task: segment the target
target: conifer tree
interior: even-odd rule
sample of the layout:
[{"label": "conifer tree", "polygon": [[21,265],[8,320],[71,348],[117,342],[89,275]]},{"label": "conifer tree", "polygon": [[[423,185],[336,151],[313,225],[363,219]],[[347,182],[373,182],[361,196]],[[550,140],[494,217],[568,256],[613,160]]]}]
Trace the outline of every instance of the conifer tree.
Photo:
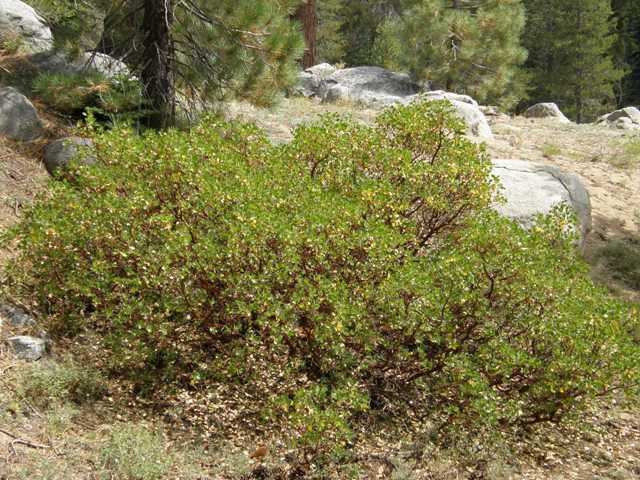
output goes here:
[{"label": "conifer tree", "polygon": [[303,0],[295,13],[293,18],[300,23],[305,41],[305,48],[301,63],[302,67],[306,69],[316,64],[317,24],[317,0]]},{"label": "conifer tree", "polygon": [[223,0],[212,2],[205,0],[125,0],[109,2],[111,7],[105,21],[105,35],[101,44],[104,51],[124,60],[140,77],[153,113],[148,122],[154,129],[173,125],[177,90],[186,97],[202,101],[221,98],[230,93],[247,98],[258,104],[269,104],[276,93],[295,79],[296,61],[302,54],[303,44],[299,29],[290,19],[300,1],[294,0]]},{"label": "conifer tree", "polygon": [[636,0],[612,0],[612,6],[616,19],[617,41],[614,47],[615,53],[615,65],[624,70],[625,74],[617,84],[615,88],[618,106],[636,105],[640,103],[640,3]]},{"label": "conifer tree", "polygon": [[526,0],[528,22],[525,37],[525,45],[531,53],[527,65],[531,75],[533,88],[530,102],[555,101],[569,116],[579,122],[590,120],[615,105],[614,86],[625,73],[613,63],[613,49],[616,40],[614,20],[609,0],[576,0],[569,2],[562,0]]},{"label": "conifer tree", "polygon": [[398,30],[403,48],[400,52],[399,62],[420,79],[430,81],[433,87],[469,94],[481,102],[496,103],[507,107],[514,104],[523,93],[523,81],[519,67],[526,58],[526,51],[519,45],[525,22],[524,10],[521,0],[408,0]]},{"label": "conifer tree", "polygon": [[343,15],[345,0],[321,0],[318,5],[317,55],[320,62],[338,63],[343,61],[345,56],[346,41],[341,29],[344,23],[344,17]]}]

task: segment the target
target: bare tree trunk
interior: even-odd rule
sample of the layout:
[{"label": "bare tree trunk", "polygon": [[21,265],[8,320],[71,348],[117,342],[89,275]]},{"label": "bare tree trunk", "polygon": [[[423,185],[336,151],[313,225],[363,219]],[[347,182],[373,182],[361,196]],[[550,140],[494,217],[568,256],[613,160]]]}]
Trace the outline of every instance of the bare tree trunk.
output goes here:
[{"label": "bare tree trunk", "polygon": [[148,126],[157,129],[162,129],[172,126],[175,121],[175,105],[176,101],[175,78],[173,59],[173,47],[171,35],[171,29],[173,22],[173,0],[144,0],[144,17],[143,21],[144,41],[144,66],[141,73],[141,80],[145,89],[145,95],[153,111],[147,119]]},{"label": "bare tree trunk", "polygon": [[315,65],[316,63],[316,41],[317,19],[317,9],[316,0],[306,0],[298,8],[294,15],[294,19],[300,22],[303,32],[305,40],[305,51],[302,60],[302,65],[305,69]]}]

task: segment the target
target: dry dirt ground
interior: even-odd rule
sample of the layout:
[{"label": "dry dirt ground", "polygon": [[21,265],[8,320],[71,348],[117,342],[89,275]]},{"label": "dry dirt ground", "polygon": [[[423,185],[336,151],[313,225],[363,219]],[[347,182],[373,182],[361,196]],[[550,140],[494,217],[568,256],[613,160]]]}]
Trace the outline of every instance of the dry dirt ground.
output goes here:
[{"label": "dry dirt ground", "polygon": [[[561,125],[551,121],[492,117],[491,122],[495,137],[486,147],[494,158],[529,160],[556,165],[581,175],[592,195],[594,228],[588,239],[587,256],[593,261],[595,276],[626,296],[635,297],[636,292],[616,282],[596,259],[598,250],[615,238],[638,236],[640,213],[640,134],[588,125]],[[640,479],[640,408],[617,400],[602,405],[590,415],[588,432],[579,432],[569,427],[549,428],[523,439],[512,458],[502,453],[484,452],[485,463],[462,468],[445,453],[433,455],[433,461],[420,470],[413,469],[410,464],[399,464],[394,471],[372,464],[357,476],[344,476],[339,478],[392,478],[396,480],[511,479],[530,479],[623,480]],[[97,473],[98,462],[113,436],[109,434],[116,420],[131,420],[140,425],[146,414],[117,404],[117,392],[111,389],[109,398],[86,411],[67,412],[66,407],[53,411],[46,411],[28,404],[20,405],[21,414],[12,413],[11,400],[19,392],[22,373],[31,367],[12,360],[0,347],[0,480],[21,479],[61,479],[136,478],[123,473]],[[47,181],[47,175],[40,161],[43,143],[27,146],[0,140],[0,229],[10,225],[20,217],[23,205],[31,202]],[[228,105],[228,115],[257,122],[279,143],[289,140],[296,125],[310,121],[328,111],[349,115],[369,124],[378,112],[347,105],[326,106],[302,99],[289,99],[273,110],[258,109],[242,104]],[[249,459],[246,444],[207,454],[207,461],[179,456],[179,463],[209,464],[204,477],[182,470],[170,470],[165,478],[240,479],[238,472],[246,472],[255,466]],[[58,136],[65,128],[52,117],[49,122],[49,137]],[[179,451],[175,438],[159,445],[161,460],[163,451]],[[218,463],[232,464],[230,468],[211,467]],[[10,333],[0,327],[0,335],[3,339]],[[18,442],[6,432],[34,445]],[[278,464],[274,454],[266,463]]]}]

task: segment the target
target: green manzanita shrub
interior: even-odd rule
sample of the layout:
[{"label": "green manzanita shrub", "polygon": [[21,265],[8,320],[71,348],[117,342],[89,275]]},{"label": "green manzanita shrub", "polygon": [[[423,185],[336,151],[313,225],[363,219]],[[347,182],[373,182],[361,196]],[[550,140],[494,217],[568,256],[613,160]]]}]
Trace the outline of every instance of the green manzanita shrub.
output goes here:
[{"label": "green manzanita shrub", "polygon": [[40,314],[55,335],[71,335],[89,329],[98,333],[111,353],[114,372],[127,375],[150,390],[167,384],[204,390],[212,381],[246,389],[246,397],[261,408],[263,421],[285,427],[308,457],[352,443],[356,424],[381,415],[390,424],[419,430],[426,421],[439,420],[443,430],[485,430],[556,420],[615,390],[630,390],[639,380],[639,349],[628,333],[637,323],[638,311],[612,298],[592,284],[567,232],[573,219],[566,209],[559,209],[528,232],[490,210],[496,189],[487,153],[462,135],[464,128],[446,103],[430,102],[395,107],[382,113],[372,128],[331,115],[297,129],[292,143],[274,147],[256,127],[208,119],[188,132],[169,131],[139,135],[122,128],[94,135],[99,165],[78,167],[52,188],[5,237],[18,253],[6,270],[5,291]]}]

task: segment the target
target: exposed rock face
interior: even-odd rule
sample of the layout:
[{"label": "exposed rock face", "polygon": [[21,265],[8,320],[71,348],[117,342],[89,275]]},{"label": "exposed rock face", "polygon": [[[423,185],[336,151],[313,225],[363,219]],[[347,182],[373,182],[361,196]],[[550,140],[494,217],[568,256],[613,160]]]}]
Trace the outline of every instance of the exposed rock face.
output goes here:
[{"label": "exposed rock face", "polygon": [[4,321],[8,321],[8,323],[15,327],[26,327],[35,325],[36,321],[31,316],[21,309],[8,304],[2,304],[0,307],[0,326],[3,326]]},{"label": "exposed rock face", "polygon": [[466,124],[468,128],[467,133],[476,137],[483,139],[492,139],[493,135],[488,122],[485,116],[479,108],[477,102],[470,97],[442,91],[437,91],[433,92],[427,92],[418,96],[420,98],[425,98],[428,100],[448,100],[455,109],[457,114]]},{"label": "exposed rock face", "polygon": [[464,120],[468,127],[468,133],[482,139],[489,139],[493,138],[493,134],[484,114],[476,107],[470,104],[453,100],[451,102],[460,118]]},{"label": "exposed rock face", "polygon": [[34,53],[48,50],[52,48],[53,42],[52,32],[44,21],[32,7],[19,0],[0,0],[0,38],[8,38],[17,37],[21,40],[23,48],[29,52]]},{"label": "exposed rock face", "polygon": [[52,175],[60,169],[65,169],[71,160],[74,160],[81,164],[88,165],[94,164],[98,161],[95,156],[91,154],[89,150],[93,147],[93,142],[88,139],[77,137],[69,137],[59,139],[49,144],[46,148],[44,154],[44,161],[47,171]]},{"label": "exposed rock face", "polygon": [[327,97],[329,91],[335,86],[342,86],[342,91],[346,93],[349,100],[361,103],[370,107],[385,107],[399,102],[418,93],[419,88],[408,75],[389,71],[379,67],[364,66],[345,69],[336,71],[324,81],[326,87],[318,93],[323,101],[331,101],[332,96]]},{"label": "exposed rock face", "polygon": [[622,109],[621,109],[602,116],[597,119],[596,123],[603,125],[621,129],[630,130],[640,129],[640,110],[634,107],[627,107]]},{"label": "exposed rock face", "polygon": [[293,93],[298,96],[309,97],[315,96],[319,89],[321,85],[321,79],[317,76],[312,74],[305,71],[306,72],[301,72],[298,76],[298,83],[293,89]]},{"label": "exposed rock face", "polygon": [[589,194],[580,178],[574,174],[563,171],[555,167],[516,160],[494,160],[493,174],[499,178],[501,185],[500,193],[506,198],[506,205],[495,205],[496,211],[505,216],[514,219],[525,228],[531,228],[537,215],[549,213],[557,204],[566,203],[574,209],[578,218],[581,238],[581,243],[591,229],[591,204]]},{"label": "exposed rock face", "polygon": [[14,88],[10,87],[0,88],[0,134],[8,137],[14,140],[25,141],[31,141],[37,139],[42,135],[44,130],[43,125],[32,103],[23,95]]},{"label": "exposed rock face", "polygon": [[329,77],[334,74],[337,70],[337,68],[327,63],[322,63],[309,68],[305,72],[312,75],[325,79]]},{"label": "exposed rock face", "polygon": [[11,348],[15,356],[19,359],[27,361],[37,361],[47,354],[47,344],[46,340],[34,337],[26,336],[16,336],[7,339],[7,342]]},{"label": "exposed rock face", "polygon": [[467,95],[458,94],[441,90],[436,90],[432,91],[425,92],[421,95],[430,99],[446,99],[450,101],[455,101],[465,103],[472,105],[477,108],[479,107],[478,103],[471,97]]},{"label": "exposed rock face", "polygon": [[558,106],[554,103],[539,103],[530,107],[524,112],[524,116],[528,118],[547,118],[554,119],[561,123],[571,123],[569,119],[562,113]]},{"label": "exposed rock face", "polygon": [[78,74],[88,72],[98,73],[110,78],[120,75],[129,76],[130,72],[126,65],[122,62],[105,54],[97,52],[87,52],[78,58],[73,58],[61,52],[48,51],[33,56],[31,60],[35,64],[42,70],[52,73],[65,74]]},{"label": "exposed rock face", "polygon": [[321,64],[310,68],[299,75],[299,83],[294,92],[305,97],[316,97],[327,103],[333,103],[341,101],[353,101],[371,108],[383,108],[396,104],[406,104],[418,100],[447,100],[452,104],[460,118],[468,124],[468,134],[484,139],[493,138],[490,126],[475,100],[468,96],[439,90],[419,93],[420,88],[408,75],[389,71],[379,67],[358,67],[339,70],[327,64]]}]

